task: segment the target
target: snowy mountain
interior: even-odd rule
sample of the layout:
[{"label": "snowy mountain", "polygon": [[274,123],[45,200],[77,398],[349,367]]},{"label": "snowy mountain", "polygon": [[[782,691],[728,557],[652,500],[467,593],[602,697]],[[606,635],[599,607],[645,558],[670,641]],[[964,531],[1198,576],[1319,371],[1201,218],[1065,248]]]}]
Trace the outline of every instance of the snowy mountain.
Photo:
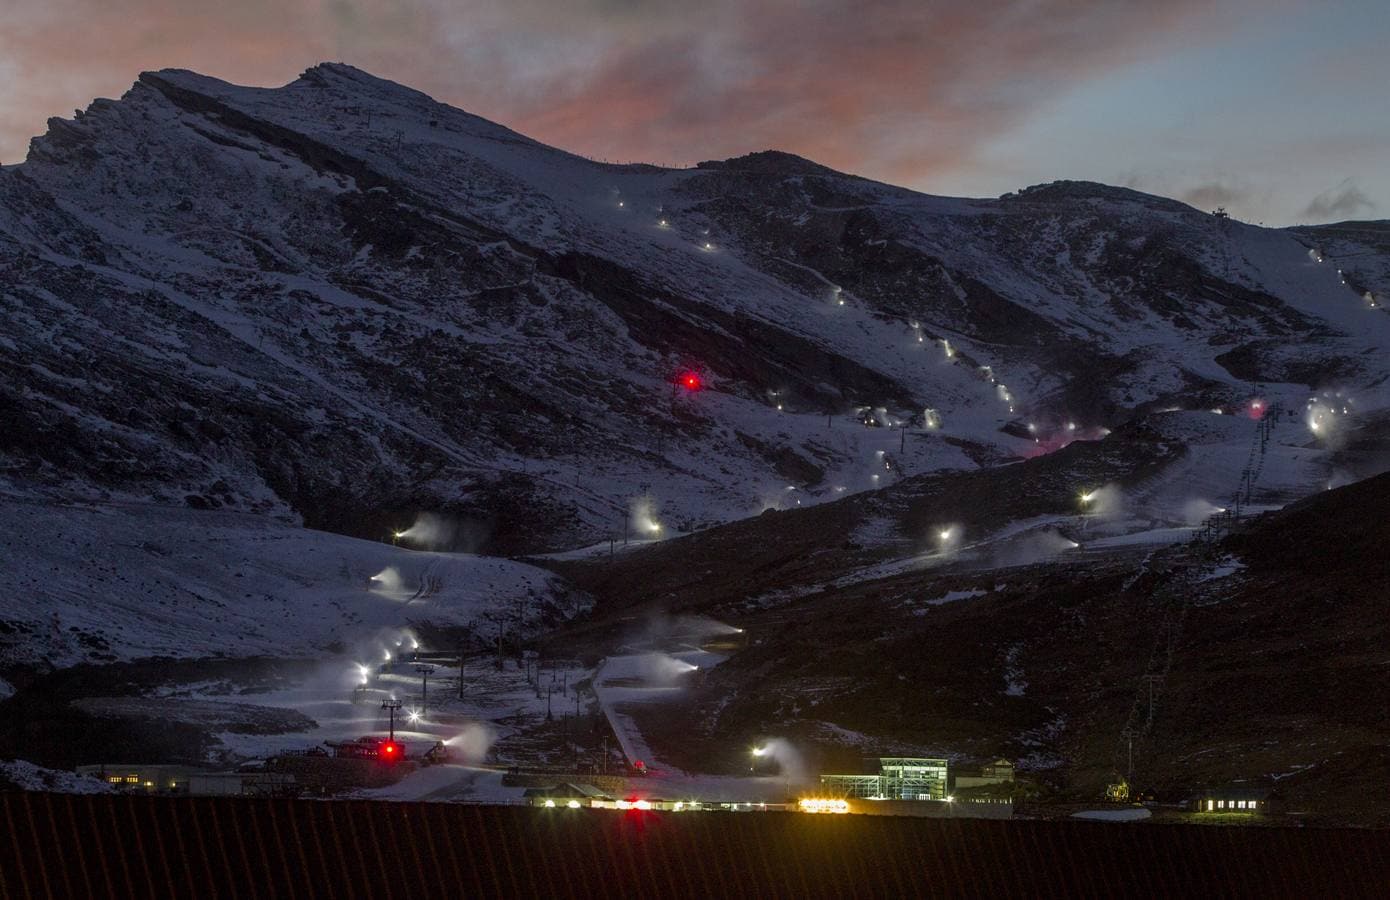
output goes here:
[{"label": "snowy mountain", "polygon": [[773,151],[680,170],[601,164],[555,149],[345,65],[322,64],[281,89],[241,88],[185,71],[146,72],[120,101],[98,100],[72,120],[53,119],[23,164],[0,169],[0,401],[0,474],[6,492],[33,499],[135,501],[266,514],[320,529],[379,540],[426,509],[461,521],[450,548],[513,554],[582,546],[622,534],[663,535],[884,486],[910,474],[976,469],[1038,454],[1160,409],[1238,408],[1254,396],[1302,410],[1312,389],[1338,388],[1365,410],[1386,406],[1390,321],[1377,299],[1390,289],[1384,224],[1285,231],[1257,228],[1128,190],[1083,183],[1046,184],[993,200],[940,199],[846,175]]}]

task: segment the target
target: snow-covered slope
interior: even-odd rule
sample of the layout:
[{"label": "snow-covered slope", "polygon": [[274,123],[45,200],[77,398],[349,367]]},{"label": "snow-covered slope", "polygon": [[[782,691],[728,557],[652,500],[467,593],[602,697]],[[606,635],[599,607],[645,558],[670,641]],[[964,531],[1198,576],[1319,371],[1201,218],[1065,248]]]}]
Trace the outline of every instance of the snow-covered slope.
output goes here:
[{"label": "snow-covered slope", "polygon": [[367,648],[405,630],[433,627],[469,627],[486,640],[503,626],[509,634],[523,634],[561,622],[586,610],[586,601],[548,572],[509,560],[444,553],[414,552],[392,546],[293,527],[250,514],[147,506],[66,506],[0,501],[0,514],[8,525],[0,539],[0,570],[6,573],[7,599],[0,605],[0,668],[44,663],[56,666],[160,656],[180,658],[321,655],[327,650]]},{"label": "snow-covered slope", "polygon": [[[0,170],[0,388],[0,475],[9,490],[30,496],[140,500],[268,513],[331,531],[378,538],[427,509],[462,519],[460,546],[497,552],[559,550],[621,534],[636,497],[667,533],[887,485],[905,474],[990,465],[1051,449],[1154,408],[1238,405],[1255,393],[1301,405],[1310,387],[1349,390],[1365,411],[1386,405],[1390,320],[1309,249],[1313,238],[1218,219],[1172,201],[1099,185],[1058,182],[991,201],[934,198],[836,173],[796,157],[768,152],[683,170],[602,165],[541,144],[349,66],[321,64],[284,89],[241,88],[180,70],[148,73],[119,101],[98,101],[74,120],[52,120],[24,164]],[[861,424],[910,424],[911,436]],[[679,385],[693,371],[702,390]]]}]

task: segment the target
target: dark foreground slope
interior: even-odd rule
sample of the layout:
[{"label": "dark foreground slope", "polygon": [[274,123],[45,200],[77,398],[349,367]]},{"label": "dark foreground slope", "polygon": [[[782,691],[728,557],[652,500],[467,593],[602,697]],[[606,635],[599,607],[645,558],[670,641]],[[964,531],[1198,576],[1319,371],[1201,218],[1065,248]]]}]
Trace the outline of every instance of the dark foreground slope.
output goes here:
[{"label": "dark foreground slope", "polygon": [[[746,767],[746,746],[767,736],[787,736],[825,771],[880,753],[939,753],[978,758],[1006,754],[1063,797],[1092,798],[1129,769],[1124,730],[1136,729],[1133,776],[1137,786],[1175,797],[1231,782],[1276,786],[1294,810],[1323,822],[1390,823],[1382,786],[1390,780],[1390,626],[1386,614],[1389,475],[1325,493],[1253,522],[1223,543],[1066,554],[1043,563],[1002,568],[961,564],[823,583],[810,590],[768,591],[767,578],[782,586],[790,562],[771,559],[776,532],[744,533],[741,542],[762,552],[765,569],[692,558],[670,560],[670,569],[626,569],[637,598],[667,578],[682,586],[680,611],[714,615],[747,629],[748,646],[702,676],[682,708],[637,715],[658,756],[674,765],[732,770]],[[659,606],[655,602],[620,608],[629,619]],[[1150,721],[1147,675],[1159,675]],[[696,574],[708,569],[715,588],[705,593]],[[787,560],[797,560],[801,545],[791,543]],[[593,578],[616,592],[620,582]]]},{"label": "dark foreground slope", "polygon": [[64,896],[337,897],[422,896],[639,897],[1177,896],[1375,896],[1390,877],[1390,834],[1368,831],[1116,826],[1078,823],[955,821],[770,813],[626,813],[411,804],[106,797],[0,794],[0,820],[9,826],[0,839],[0,894],[17,898]]}]

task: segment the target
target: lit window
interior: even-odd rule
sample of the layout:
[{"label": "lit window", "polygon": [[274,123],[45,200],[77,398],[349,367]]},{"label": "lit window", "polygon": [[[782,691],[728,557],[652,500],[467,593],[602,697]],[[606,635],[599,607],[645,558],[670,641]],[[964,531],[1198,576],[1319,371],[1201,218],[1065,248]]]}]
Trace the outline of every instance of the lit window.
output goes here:
[{"label": "lit window", "polygon": [[1207,805],[1207,811],[1213,811],[1215,806],[1215,801],[1208,798]]},{"label": "lit window", "polygon": [[1219,800],[1217,804],[1219,809],[1226,809],[1226,800]]},{"label": "lit window", "polygon": [[140,780],[138,775],[133,774],[125,776],[125,782],[133,784],[137,784]]}]

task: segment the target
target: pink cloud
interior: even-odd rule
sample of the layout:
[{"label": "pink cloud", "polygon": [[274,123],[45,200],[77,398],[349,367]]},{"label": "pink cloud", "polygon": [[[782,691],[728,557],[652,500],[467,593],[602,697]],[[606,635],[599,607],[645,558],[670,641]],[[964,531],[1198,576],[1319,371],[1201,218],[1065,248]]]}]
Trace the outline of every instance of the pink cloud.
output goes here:
[{"label": "pink cloud", "polygon": [[388,0],[18,0],[20,8],[0,34],[0,60],[8,61],[12,82],[0,95],[0,161],[15,162],[48,115],[67,115],[96,96],[120,94],[143,68],[186,67],[240,83],[280,84],[322,59],[340,59],[422,90],[558,146],[599,157],[682,164],[775,146],[833,166],[898,181],[919,181],[954,165],[1028,115],[1048,97],[1212,25],[1209,3],[1198,0],[1134,3],[1105,0],[1010,0],[998,3],[897,0],[868,4],[846,0],[623,4],[600,0],[547,4],[535,0],[399,3]]}]

